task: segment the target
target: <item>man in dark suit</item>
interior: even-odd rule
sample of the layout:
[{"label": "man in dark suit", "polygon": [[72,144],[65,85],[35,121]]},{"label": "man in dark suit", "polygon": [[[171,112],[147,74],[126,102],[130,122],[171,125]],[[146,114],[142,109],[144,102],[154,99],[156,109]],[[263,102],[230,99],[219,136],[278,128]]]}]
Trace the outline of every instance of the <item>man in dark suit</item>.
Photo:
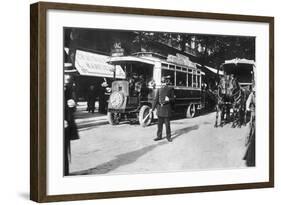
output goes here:
[{"label": "man in dark suit", "polygon": [[166,130],[166,137],[169,142],[173,141],[172,140],[171,135],[170,121],[171,113],[171,104],[173,103],[174,99],[174,89],[168,86],[169,82],[170,82],[168,77],[164,77],[161,79],[162,83],[162,87],[157,90],[154,102],[152,108],[153,111],[156,107],[157,109],[158,123],[157,137],[153,140],[157,141],[162,139],[162,135],[163,125],[165,122]]}]

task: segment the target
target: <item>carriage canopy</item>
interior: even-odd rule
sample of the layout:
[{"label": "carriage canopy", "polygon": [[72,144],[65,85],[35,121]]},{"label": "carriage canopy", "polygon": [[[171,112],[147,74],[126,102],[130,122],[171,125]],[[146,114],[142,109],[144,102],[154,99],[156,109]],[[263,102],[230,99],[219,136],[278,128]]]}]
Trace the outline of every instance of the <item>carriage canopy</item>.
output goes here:
[{"label": "carriage canopy", "polygon": [[237,59],[228,60],[227,59],[223,65],[222,63],[222,70],[225,74],[229,75],[233,74],[238,81],[240,85],[244,86],[251,85],[252,85],[254,81],[255,65],[255,60],[241,59],[235,58]]}]

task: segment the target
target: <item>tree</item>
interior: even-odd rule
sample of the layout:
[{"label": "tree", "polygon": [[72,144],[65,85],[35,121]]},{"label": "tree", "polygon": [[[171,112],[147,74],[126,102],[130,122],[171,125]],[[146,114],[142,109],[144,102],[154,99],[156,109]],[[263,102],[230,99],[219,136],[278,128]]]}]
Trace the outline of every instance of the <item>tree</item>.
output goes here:
[{"label": "tree", "polygon": [[[189,34],[183,33],[176,33],[154,32],[142,32],[135,32],[135,37],[133,43],[136,47],[138,51],[149,51],[153,50],[150,46],[152,42],[157,42],[169,46],[182,52],[192,54],[198,57],[197,61],[202,64],[217,68],[226,60],[237,58],[244,58],[248,59],[255,60],[255,37],[243,36],[216,35]],[[195,48],[191,48],[191,44],[192,40],[195,44]]]},{"label": "tree", "polygon": [[169,46],[179,50],[183,52],[186,50],[186,46],[187,42],[191,40],[191,35],[187,34],[177,33],[154,32],[144,32],[140,31],[142,32],[134,32],[136,35],[134,40],[133,43],[138,45],[138,46],[140,50],[145,48],[149,42],[155,42],[162,43]]},{"label": "tree", "polygon": [[255,60],[255,37],[228,36],[206,35],[197,35],[197,39],[204,48],[204,52],[200,53],[200,63],[205,64],[218,68],[225,60],[236,58],[244,58],[248,59]]}]

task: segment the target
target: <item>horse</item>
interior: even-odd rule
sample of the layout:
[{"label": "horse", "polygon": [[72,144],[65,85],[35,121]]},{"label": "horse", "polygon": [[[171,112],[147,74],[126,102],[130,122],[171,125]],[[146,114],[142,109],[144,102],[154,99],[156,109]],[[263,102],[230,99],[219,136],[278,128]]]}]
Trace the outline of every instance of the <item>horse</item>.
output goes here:
[{"label": "horse", "polygon": [[[222,126],[227,123],[232,119],[233,120],[232,127],[241,126],[245,121],[245,107],[246,97],[245,93],[241,87],[240,87],[238,82],[234,77],[233,75],[224,75],[220,80],[218,87],[217,95],[216,116],[215,127]],[[230,111],[232,108],[233,112],[232,116],[230,116]]]},{"label": "horse", "polygon": [[236,93],[233,93],[233,102],[232,106],[233,112],[233,121],[232,126],[233,128],[238,127],[240,128],[243,124],[244,126],[246,122],[246,102],[248,95],[248,94],[247,90],[242,88],[238,85],[241,88],[239,89],[238,89]]}]

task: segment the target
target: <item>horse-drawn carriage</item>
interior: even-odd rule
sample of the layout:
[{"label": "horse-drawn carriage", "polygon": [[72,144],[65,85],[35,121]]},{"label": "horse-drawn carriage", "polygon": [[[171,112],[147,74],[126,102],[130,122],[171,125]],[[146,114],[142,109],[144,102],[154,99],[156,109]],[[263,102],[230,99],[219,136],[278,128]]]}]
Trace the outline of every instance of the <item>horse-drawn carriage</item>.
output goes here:
[{"label": "horse-drawn carriage", "polygon": [[247,119],[246,102],[249,95],[251,93],[255,83],[255,63],[253,60],[241,59],[226,60],[221,66],[221,70],[223,71],[223,75],[220,80],[218,84],[217,97],[217,109],[215,127],[222,126],[228,122],[232,122],[232,127],[240,127],[246,123]]}]

